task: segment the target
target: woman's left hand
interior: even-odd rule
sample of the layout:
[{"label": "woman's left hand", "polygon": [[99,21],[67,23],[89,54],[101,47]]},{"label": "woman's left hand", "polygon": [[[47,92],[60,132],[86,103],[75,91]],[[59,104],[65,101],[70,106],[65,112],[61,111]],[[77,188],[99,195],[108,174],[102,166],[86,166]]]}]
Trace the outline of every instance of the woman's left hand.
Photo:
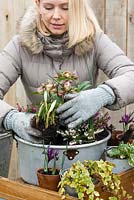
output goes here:
[{"label": "woman's left hand", "polygon": [[108,88],[110,87],[106,85],[102,85],[94,89],[89,90],[78,92],[80,93],[74,94],[69,94],[65,96],[65,99],[68,100],[67,102],[60,106],[57,110],[57,112],[62,120],[64,120],[65,124],[68,125],[68,128],[74,128],[78,125],[87,120],[91,117],[97,112],[104,106],[106,105],[110,105],[114,102],[115,98],[115,96],[111,88]]}]

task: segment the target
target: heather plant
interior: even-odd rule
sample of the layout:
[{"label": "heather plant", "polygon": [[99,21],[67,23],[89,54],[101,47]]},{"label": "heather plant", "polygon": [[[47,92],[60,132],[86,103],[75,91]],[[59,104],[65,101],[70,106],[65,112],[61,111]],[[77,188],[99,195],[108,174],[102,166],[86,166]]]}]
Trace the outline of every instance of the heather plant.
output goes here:
[{"label": "heather plant", "polygon": [[64,139],[69,145],[82,144],[94,142],[96,139],[96,137],[97,133],[101,132],[108,127],[108,123],[110,119],[108,112],[104,114],[103,114],[99,112],[98,113],[87,121],[80,125],[74,129],[58,130],[58,133],[62,135]]}]

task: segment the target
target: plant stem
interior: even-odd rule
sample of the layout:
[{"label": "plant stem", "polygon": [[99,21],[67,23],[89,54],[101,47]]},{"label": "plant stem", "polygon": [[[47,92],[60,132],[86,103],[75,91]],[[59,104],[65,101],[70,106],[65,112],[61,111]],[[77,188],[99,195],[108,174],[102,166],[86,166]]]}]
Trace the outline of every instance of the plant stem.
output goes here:
[{"label": "plant stem", "polygon": [[45,149],[45,153],[44,166],[44,171],[47,172],[48,172],[48,156],[46,151]]},{"label": "plant stem", "polygon": [[54,154],[54,160],[52,173],[54,176],[56,173],[56,158]]}]

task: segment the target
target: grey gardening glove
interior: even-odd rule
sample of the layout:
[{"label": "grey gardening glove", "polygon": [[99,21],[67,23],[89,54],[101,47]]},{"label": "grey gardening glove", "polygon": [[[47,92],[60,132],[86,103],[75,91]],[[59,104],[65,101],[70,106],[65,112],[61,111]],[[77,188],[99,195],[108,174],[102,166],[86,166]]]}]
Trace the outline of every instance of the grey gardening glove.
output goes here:
[{"label": "grey gardening glove", "polygon": [[113,103],[115,100],[115,96],[113,90],[108,86],[104,84],[97,87],[97,88],[79,92],[80,93],[73,94],[69,94],[65,96],[65,99],[68,100],[67,102],[62,105],[57,109],[57,113],[60,114],[59,116],[61,120],[64,120],[64,122],[67,126],[68,124],[68,128],[74,128],[78,125],[87,120],[95,114],[104,106],[113,104]]},{"label": "grey gardening glove", "polygon": [[4,119],[3,124],[6,130],[13,130],[16,134],[17,135],[21,138],[27,141],[34,143],[43,143],[43,139],[40,137],[42,136],[41,132],[31,127],[30,122],[30,121],[35,114],[29,113],[19,112],[16,110],[11,110],[6,116]]}]

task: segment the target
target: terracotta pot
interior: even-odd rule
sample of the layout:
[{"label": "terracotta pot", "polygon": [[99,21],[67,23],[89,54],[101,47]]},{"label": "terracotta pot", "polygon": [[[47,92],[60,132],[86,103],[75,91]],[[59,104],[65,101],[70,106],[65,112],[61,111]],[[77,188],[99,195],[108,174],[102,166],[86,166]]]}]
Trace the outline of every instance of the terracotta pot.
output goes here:
[{"label": "terracotta pot", "polygon": [[[112,196],[112,194],[104,189],[101,185],[97,184],[95,187],[95,190],[99,192],[100,196],[103,200],[107,200],[108,198]],[[96,198],[95,197],[95,199],[96,199]]]},{"label": "terracotta pot", "polygon": [[118,146],[124,134],[122,130],[113,130],[111,136],[110,140],[108,142],[108,146]]},{"label": "terracotta pot", "polygon": [[[95,190],[99,192],[100,196],[103,200],[107,200],[109,196],[110,197],[112,194],[111,193],[104,190],[103,189],[100,185],[97,184],[95,187]],[[66,186],[65,189],[67,194],[69,194],[69,195],[74,197],[77,198],[78,198],[77,194],[75,190],[76,189],[70,188],[68,187],[70,186]],[[84,200],[88,200],[89,198],[90,197],[86,194],[85,193]],[[97,197],[94,199],[95,200]]]},{"label": "terracotta pot", "polygon": [[[43,171],[43,168],[41,168],[37,170],[37,175],[39,186],[39,187],[55,191],[58,191],[58,184],[60,180],[60,176],[59,174],[55,175],[44,174],[40,173]],[[60,170],[58,169],[57,169],[58,171]]]}]

